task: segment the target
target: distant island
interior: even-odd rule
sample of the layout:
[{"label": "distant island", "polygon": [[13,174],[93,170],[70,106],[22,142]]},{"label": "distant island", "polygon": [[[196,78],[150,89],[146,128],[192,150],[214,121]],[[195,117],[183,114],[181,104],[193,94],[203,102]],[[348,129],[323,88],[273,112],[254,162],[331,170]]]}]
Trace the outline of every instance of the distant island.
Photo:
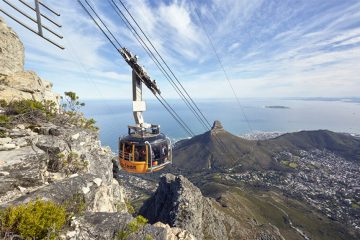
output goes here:
[{"label": "distant island", "polygon": [[290,109],[290,107],[278,105],[271,105],[269,106],[265,106],[265,108],[269,108],[280,109]]},{"label": "distant island", "polygon": [[337,101],[351,103],[360,103],[360,97],[302,97],[304,98],[299,97],[297,98],[283,98],[286,100],[295,100],[312,101]]}]

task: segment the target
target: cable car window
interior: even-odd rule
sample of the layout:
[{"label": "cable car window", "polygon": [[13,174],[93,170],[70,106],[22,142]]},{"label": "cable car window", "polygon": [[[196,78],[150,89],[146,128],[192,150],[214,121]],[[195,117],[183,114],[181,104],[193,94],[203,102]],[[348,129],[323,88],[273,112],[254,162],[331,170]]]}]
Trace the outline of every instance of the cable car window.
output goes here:
[{"label": "cable car window", "polygon": [[125,142],[124,145],[124,159],[130,161],[134,160],[132,158],[132,144],[127,142]]},{"label": "cable car window", "polygon": [[141,146],[141,145],[139,146],[135,146],[135,151],[134,155],[135,161],[145,162],[146,160],[146,146]]},{"label": "cable car window", "polygon": [[156,145],[153,147],[152,148],[154,155],[154,159],[156,159],[156,160],[160,158],[160,150],[159,146]]}]

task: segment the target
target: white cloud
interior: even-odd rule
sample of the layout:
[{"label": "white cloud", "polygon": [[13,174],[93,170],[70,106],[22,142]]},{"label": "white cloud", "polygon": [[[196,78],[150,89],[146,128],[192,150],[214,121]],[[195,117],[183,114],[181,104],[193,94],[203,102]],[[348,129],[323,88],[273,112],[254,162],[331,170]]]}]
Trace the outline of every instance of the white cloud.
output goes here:
[{"label": "white cloud", "polygon": [[[314,96],[327,94],[333,96],[346,96],[357,95],[360,91],[360,27],[360,1],[336,2],[326,1],[319,3],[305,1],[295,5],[292,0],[279,2],[256,0],[233,1],[229,0],[215,0],[202,2],[191,0],[156,1],[150,0],[133,0],[124,2],[166,61],[195,98],[231,97],[232,93],[203,29],[202,23],[206,28],[239,96],[298,96],[303,95]],[[61,31],[65,38],[57,41],[66,46],[66,51],[60,51],[48,43],[7,19],[8,23],[18,32],[25,44],[27,67],[35,70],[43,77],[54,82],[55,89],[60,92],[70,88],[78,91],[80,96],[88,98],[117,98],[130,97],[130,69],[102,35],[78,4],[77,1],[66,0],[47,3],[62,13],[60,20],[63,26]],[[142,49],[106,1],[91,1],[106,23],[124,45],[140,56],[141,62],[157,81],[165,96],[172,98],[177,96],[155,65]],[[9,7],[2,2],[0,7],[10,11]],[[198,18],[195,9],[200,13],[201,23]],[[100,94],[98,88],[105,93]]]}]

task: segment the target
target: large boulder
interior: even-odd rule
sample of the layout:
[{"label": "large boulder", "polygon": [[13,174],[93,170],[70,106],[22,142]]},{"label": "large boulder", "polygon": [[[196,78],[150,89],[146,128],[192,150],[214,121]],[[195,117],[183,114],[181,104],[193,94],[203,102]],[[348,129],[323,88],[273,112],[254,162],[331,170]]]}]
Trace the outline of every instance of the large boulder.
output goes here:
[{"label": "large boulder", "polygon": [[7,201],[11,197],[25,193],[26,189],[31,189],[44,184],[44,173],[46,169],[47,154],[40,149],[30,146],[25,146],[20,149],[16,143],[8,143],[0,145],[3,148],[7,146],[13,148],[1,151],[0,152],[0,202]]},{"label": "large boulder", "polygon": [[15,100],[21,100],[26,99],[38,101],[42,102],[45,101],[52,101],[59,105],[60,99],[60,95],[51,91],[53,85],[49,82],[40,78],[35,72],[29,71],[20,71],[7,76],[2,76],[0,83],[0,98],[8,102]]},{"label": "large boulder", "polygon": [[33,100],[32,95],[31,93],[22,91],[5,85],[1,85],[1,82],[0,84],[0,99],[4,100],[9,103],[9,102],[13,101],[17,101],[25,99],[28,99]]},{"label": "large boulder", "polygon": [[160,222],[168,224],[173,227],[178,227],[187,230],[199,239],[229,239],[234,232],[241,227],[236,220],[229,216],[225,216],[223,213],[218,211],[210,199],[203,197],[199,189],[192,184],[189,180],[182,176],[175,176],[171,174],[166,174],[160,178],[159,186],[154,195],[149,200],[145,202],[143,206],[140,210],[140,214],[149,219],[150,223]]},{"label": "large boulder", "polygon": [[10,75],[4,80],[7,85],[13,88],[17,89],[21,91],[26,92],[33,94],[36,93],[43,93],[46,91],[51,91],[52,85],[51,83],[47,81],[40,78],[35,72],[31,71],[20,71],[22,72],[17,72]]},{"label": "large boulder", "polygon": [[10,75],[14,73],[19,71],[23,71],[24,67],[24,47],[22,43],[15,32],[11,28],[7,26],[3,19],[0,16],[0,75]]}]

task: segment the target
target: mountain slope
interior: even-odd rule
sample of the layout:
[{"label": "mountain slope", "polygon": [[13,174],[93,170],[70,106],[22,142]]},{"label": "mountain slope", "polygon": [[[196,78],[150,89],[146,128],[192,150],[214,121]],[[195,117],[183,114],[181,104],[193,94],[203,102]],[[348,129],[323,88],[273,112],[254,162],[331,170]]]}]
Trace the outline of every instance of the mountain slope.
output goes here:
[{"label": "mountain slope", "polygon": [[273,139],[262,141],[262,144],[269,146],[266,148],[271,148],[275,150],[284,150],[293,151],[297,149],[307,150],[318,149],[325,149],[334,153],[350,161],[360,161],[360,139],[351,136],[346,134],[332,132],[327,130],[319,130],[315,131],[302,131],[294,133],[289,133],[285,134]]},{"label": "mountain slope", "polygon": [[264,170],[286,170],[283,166],[274,160],[273,157],[276,153],[283,151],[295,152],[300,150],[325,149],[334,153],[350,161],[360,161],[360,139],[344,134],[331,132],[327,130],[305,131],[285,134],[273,139],[256,141],[244,139],[231,134],[223,129],[220,122],[215,121],[212,130],[196,136],[188,140],[182,140],[175,145],[174,152],[174,166],[180,169],[193,171],[210,170]]}]

